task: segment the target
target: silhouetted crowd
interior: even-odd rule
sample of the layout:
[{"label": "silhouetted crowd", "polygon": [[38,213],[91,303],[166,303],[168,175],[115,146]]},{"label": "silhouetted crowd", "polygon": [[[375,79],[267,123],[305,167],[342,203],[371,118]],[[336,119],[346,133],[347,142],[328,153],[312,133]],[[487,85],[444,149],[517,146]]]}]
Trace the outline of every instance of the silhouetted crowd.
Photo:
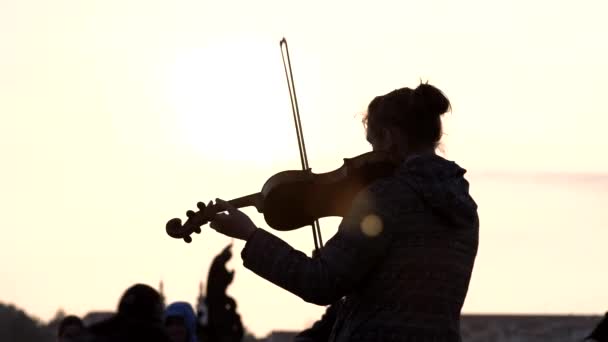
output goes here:
[{"label": "silhouetted crowd", "polygon": [[206,310],[196,312],[188,302],[177,301],[163,307],[163,298],[157,290],[145,284],[135,284],[125,291],[119,301],[117,312],[109,318],[87,326],[80,317],[72,315],[63,318],[58,327],[57,335],[60,342],[127,342],[139,341],[152,342],[234,342],[243,340],[244,331],[240,316],[236,310],[236,301],[226,294],[226,289],[233,279],[235,273],[227,270],[225,265],[231,256],[229,246],[216,256],[212,263],[208,276],[207,295],[204,301]]},{"label": "silhouetted crowd", "polygon": [[[244,330],[235,300],[226,294],[227,288],[234,278],[234,271],[230,272],[226,268],[226,264],[231,257],[230,245],[214,258],[207,278],[207,295],[204,300],[204,310],[195,311],[189,303],[180,301],[174,302],[164,307],[162,295],[156,289],[144,284],[135,284],[125,291],[119,301],[117,312],[110,318],[87,326],[79,317],[71,315],[64,318],[57,327],[58,342],[124,342],[128,341],[165,342],[235,342],[243,340]],[[294,342],[315,342],[328,341],[336,319],[336,313],[344,302],[341,300],[327,307],[325,314],[309,328],[301,332],[294,338]],[[588,342],[608,342],[608,311],[603,318],[584,340]]]},{"label": "silhouetted crowd", "polygon": [[[135,284],[125,291],[119,301],[117,312],[109,318],[87,326],[80,317],[71,315],[64,318],[57,327],[58,342],[131,342],[135,341],[158,342],[239,342],[243,340],[244,330],[235,300],[225,292],[234,278],[234,272],[226,270],[226,264],[231,257],[230,245],[214,258],[209,271],[207,282],[207,295],[204,299],[204,309],[195,311],[189,303],[181,301],[174,302],[164,307],[162,295],[155,289],[145,284]],[[327,342],[330,338],[331,332],[336,320],[337,313],[344,300],[339,301],[327,307],[325,314],[309,328],[301,332],[294,338],[294,342]],[[584,340],[586,342],[608,342],[608,311],[603,318]]]},{"label": "silhouetted crowd", "polygon": [[[225,307],[225,313],[221,313],[226,320],[219,325],[203,324],[189,303],[183,302],[174,302],[163,309],[160,294],[150,286],[142,284],[136,284],[126,290],[121,299],[117,313],[106,320],[87,326],[77,316],[68,316],[63,319],[58,328],[58,337],[60,342],[121,342],[125,341],[174,342],[241,341],[243,337],[243,329],[238,314],[233,313],[231,320],[229,310]],[[213,316],[210,311],[209,316]]]}]

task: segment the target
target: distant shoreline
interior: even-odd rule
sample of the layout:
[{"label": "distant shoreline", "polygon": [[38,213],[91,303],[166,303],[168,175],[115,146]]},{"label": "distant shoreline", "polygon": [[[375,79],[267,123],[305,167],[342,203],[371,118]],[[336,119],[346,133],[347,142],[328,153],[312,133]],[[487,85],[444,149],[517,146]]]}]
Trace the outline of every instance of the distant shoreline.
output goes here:
[{"label": "distant shoreline", "polygon": [[465,176],[470,179],[492,179],[513,180],[548,181],[564,181],[587,182],[608,182],[608,173],[595,173],[573,172],[550,172],[546,171],[542,172],[528,171],[468,171]]}]

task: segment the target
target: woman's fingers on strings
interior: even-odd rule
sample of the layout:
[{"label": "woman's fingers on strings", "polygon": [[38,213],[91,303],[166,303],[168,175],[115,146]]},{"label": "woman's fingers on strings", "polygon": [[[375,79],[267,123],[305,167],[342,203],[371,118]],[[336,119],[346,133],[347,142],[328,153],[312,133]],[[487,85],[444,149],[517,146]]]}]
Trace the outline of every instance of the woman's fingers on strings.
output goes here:
[{"label": "woman's fingers on strings", "polygon": [[222,213],[216,213],[210,223],[210,227],[217,230],[217,229],[222,227],[226,225],[226,224],[229,219],[228,214]]},{"label": "woman's fingers on strings", "polygon": [[212,221],[216,222],[220,224],[224,224],[229,218],[229,215],[225,213],[216,213],[214,216]]}]

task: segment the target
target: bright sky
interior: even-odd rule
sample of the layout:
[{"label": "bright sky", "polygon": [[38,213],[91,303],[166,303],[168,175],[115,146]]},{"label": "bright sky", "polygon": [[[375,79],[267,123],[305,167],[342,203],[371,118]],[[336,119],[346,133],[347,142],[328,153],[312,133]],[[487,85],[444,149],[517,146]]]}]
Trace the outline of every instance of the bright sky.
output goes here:
[{"label": "bright sky", "polygon": [[[110,0],[86,1],[0,0],[0,202],[3,238],[0,243],[0,301],[13,303],[46,320],[60,307],[71,313],[114,309],[121,292],[135,281],[155,285],[164,278],[168,300],[195,300],[199,278],[205,278],[211,258],[230,241],[207,229],[190,246],[169,238],[163,230],[167,219],[181,217],[200,200],[233,198],[259,191],[267,178],[278,171],[300,167],[278,40],[288,38],[310,163],[316,173],[340,167],[342,159],[368,151],[359,114],[373,97],[403,86],[415,87],[421,78],[444,90],[455,108],[446,120],[445,155],[470,170],[471,174],[547,172],[608,173],[607,140],[602,138],[608,124],[604,93],[608,76],[607,5],[606,1],[367,1],[366,5],[353,1],[192,1]],[[488,223],[501,221],[496,192],[478,187],[476,191],[487,210],[482,218],[482,245],[465,312],[602,312],[606,310],[608,278],[585,279],[584,296],[560,295],[578,284],[554,281],[564,274],[547,255],[562,255],[554,243],[531,239],[520,251],[515,269],[504,258],[506,236]],[[236,298],[246,326],[259,336],[275,329],[300,329],[319,317],[322,310],[262,280],[240,265],[241,242],[235,244],[232,266],[238,273],[228,292]],[[606,233],[567,248],[573,271],[592,260],[601,260]],[[309,229],[277,234],[298,248],[309,253],[313,247]],[[568,213],[593,216],[596,226],[605,226],[608,219],[596,202],[592,210]],[[534,292],[527,292],[519,275],[538,276],[538,267],[550,266],[542,278],[533,281]],[[335,232],[336,219],[322,220],[325,240]],[[536,195],[541,203],[552,198],[549,189]],[[582,268],[580,277],[596,276],[590,268]],[[263,219],[251,209],[245,209],[263,227]],[[566,244],[572,237],[562,232],[559,243]],[[590,194],[606,194],[605,186]]]}]

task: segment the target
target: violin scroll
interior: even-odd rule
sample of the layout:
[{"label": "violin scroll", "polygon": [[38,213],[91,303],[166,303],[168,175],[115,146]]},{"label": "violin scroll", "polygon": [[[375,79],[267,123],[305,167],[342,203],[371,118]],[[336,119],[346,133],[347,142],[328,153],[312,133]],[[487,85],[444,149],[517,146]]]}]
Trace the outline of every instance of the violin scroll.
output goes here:
[{"label": "violin scroll", "polygon": [[205,216],[206,205],[202,202],[197,202],[197,208],[200,209],[196,212],[188,210],[186,214],[188,218],[183,225],[181,219],[177,218],[173,218],[166,223],[166,231],[169,236],[179,239],[183,239],[186,243],[190,243],[192,240],[191,234],[194,233],[201,234],[201,226],[209,222],[209,217]]}]

